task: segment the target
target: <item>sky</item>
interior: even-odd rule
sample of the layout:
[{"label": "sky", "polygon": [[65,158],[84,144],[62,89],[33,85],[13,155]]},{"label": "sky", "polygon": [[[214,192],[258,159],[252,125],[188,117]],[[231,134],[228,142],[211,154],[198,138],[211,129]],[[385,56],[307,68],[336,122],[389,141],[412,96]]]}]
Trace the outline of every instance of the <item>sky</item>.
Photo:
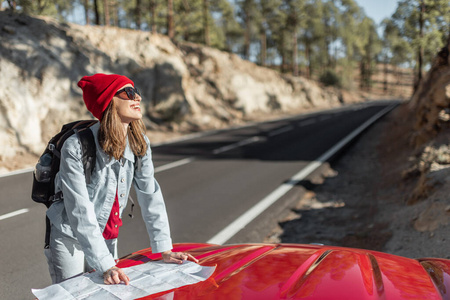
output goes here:
[{"label": "sky", "polygon": [[397,7],[397,0],[355,0],[358,4],[358,5],[364,9],[366,15],[371,18],[375,21],[378,26],[384,18],[389,18],[393,14]]}]

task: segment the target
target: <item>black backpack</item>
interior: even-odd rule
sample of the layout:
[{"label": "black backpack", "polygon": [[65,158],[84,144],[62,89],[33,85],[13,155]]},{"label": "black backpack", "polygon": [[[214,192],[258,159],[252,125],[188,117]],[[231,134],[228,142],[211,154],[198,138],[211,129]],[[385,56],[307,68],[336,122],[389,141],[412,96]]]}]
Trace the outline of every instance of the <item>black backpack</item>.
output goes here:
[{"label": "black backpack", "polygon": [[31,198],[36,202],[45,204],[48,209],[55,201],[62,200],[63,196],[61,192],[55,193],[55,175],[59,172],[61,155],[60,152],[65,141],[74,134],[77,134],[82,148],[82,160],[86,179],[86,183],[90,183],[91,175],[95,167],[96,155],[96,151],[95,140],[92,131],[88,128],[99,122],[95,120],[83,120],[76,121],[63,125],[60,132],[50,139],[45,150],[40,157],[33,174],[33,181]]},{"label": "black backpack", "polygon": [[[96,156],[96,148],[94,136],[89,127],[99,122],[95,120],[83,120],[76,121],[63,125],[61,131],[49,140],[46,148],[40,157],[33,174],[33,181],[31,199],[36,202],[45,204],[48,209],[55,201],[64,199],[61,191],[55,194],[55,175],[59,172],[61,155],[61,149],[65,141],[74,134],[77,134],[82,148],[82,160],[86,179],[86,183],[90,183],[90,178],[95,166]],[[45,249],[49,248],[51,224],[47,216],[46,219]]]},{"label": "black backpack", "polygon": [[[45,204],[48,209],[55,201],[63,200],[63,196],[62,192],[55,193],[55,175],[59,172],[61,155],[61,149],[65,141],[74,134],[77,134],[79,140],[81,145],[82,155],[82,161],[87,185],[90,182],[92,173],[94,171],[96,159],[96,147],[94,135],[89,128],[98,122],[97,120],[79,120],[63,125],[61,131],[49,140],[46,148],[40,157],[33,174],[33,178],[32,193],[31,197],[33,201]],[[49,247],[51,225],[47,216],[46,222],[45,249]],[[140,171],[142,164],[142,157],[135,155],[135,169]],[[132,219],[134,203],[133,199],[129,196],[131,203],[131,212],[129,215]]]}]

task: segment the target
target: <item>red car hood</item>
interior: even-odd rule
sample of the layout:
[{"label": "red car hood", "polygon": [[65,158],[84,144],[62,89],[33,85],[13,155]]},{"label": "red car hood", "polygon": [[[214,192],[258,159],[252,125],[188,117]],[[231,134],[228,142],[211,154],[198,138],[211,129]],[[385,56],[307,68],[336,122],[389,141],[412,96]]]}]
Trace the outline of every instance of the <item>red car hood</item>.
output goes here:
[{"label": "red car hood", "polygon": [[[174,244],[174,251],[182,251],[189,252],[199,260],[199,264],[205,266],[216,266],[216,270],[207,281],[158,294],[153,295],[140,299],[167,299],[169,293],[171,299],[295,299],[406,299],[450,299],[450,260],[442,259],[411,259],[369,250],[336,247],[290,244],[250,244],[221,246],[208,244]],[[144,249],[122,258],[118,264],[119,267],[127,267],[162,258],[159,254],[152,254],[150,249]]]}]

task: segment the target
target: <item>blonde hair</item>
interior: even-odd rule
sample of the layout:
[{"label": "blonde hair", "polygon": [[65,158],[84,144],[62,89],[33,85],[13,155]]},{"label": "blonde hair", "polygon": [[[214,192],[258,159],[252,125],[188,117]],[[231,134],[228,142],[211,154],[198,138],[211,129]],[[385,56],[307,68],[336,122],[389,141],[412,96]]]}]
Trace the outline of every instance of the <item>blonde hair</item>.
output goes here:
[{"label": "blonde hair", "polygon": [[[117,112],[114,97],[103,114],[98,133],[98,140],[101,147],[110,158],[113,157],[117,160],[122,158],[126,145],[126,140],[123,135],[123,126]],[[141,119],[130,122],[127,131],[128,141],[132,152],[137,156],[145,156],[147,149],[147,144],[144,138],[146,131],[145,125]]]}]

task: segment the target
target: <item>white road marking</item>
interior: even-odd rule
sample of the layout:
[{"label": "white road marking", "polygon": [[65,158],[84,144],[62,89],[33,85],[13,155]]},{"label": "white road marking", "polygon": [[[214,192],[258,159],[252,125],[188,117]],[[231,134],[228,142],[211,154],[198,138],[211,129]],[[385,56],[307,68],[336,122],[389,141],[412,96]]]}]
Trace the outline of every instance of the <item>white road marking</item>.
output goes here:
[{"label": "white road marking", "polygon": [[28,173],[34,171],[34,167],[30,167],[30,168],[23,169],[9,172],[4,174],[0,174],[0,178],[12,176],[21,174]]},{"label": "white road marking", "polygon": [[29,209],[25,208],[26,209],[22,209],[6,214],[0,216],[0,220],[2,220],[16,216],[22,214],[29,212]]},{"label": "white road marking", "polygon": [[246,145],[256,142],[260,141],[261,139],[261,137],[255,136],[254,137],[246,139],[236,143],[221,147],[217,149],[213,150],[213,154],[217,154],[221,153]]},{"label": "white road marking", "polygon": [[160,172],[174,168],[187,164],[195,160],[195,157],[189,157],[184,159],[176,161],[175,161],[171,163],[157,167],[154,169],[155,173]]},{"label": "white road marking", "polygon": [[310,163],[303,169],[292,177],[288,182],[280,186],[259,202],[206,242],[213,244],[223,244],[241,230],[263,212],[288,192],[298,183],[322,165],[324,162],[335,154],[354,138],[373,123],[395,107],[395,105],[390,105],[372,117],[344,138],[325,153],[315,160]]},{"label": "white road marking", "polygon": [[268,136],[271,137],[287,132],[292,130],[295,128],[291,125],[287,125],[289,126],[286,126],[282,128],[275,130],[271,132],[269,132]]},{"label": "white road marking", "polygon": [[[217,154],[225,152],[245,145],[259,141],[261,138],[257,136],[232,144],[213,150],[213,154]],[[184,165],[190,163],[195,160],[196,160],[196,157],[190,157],[183,159],[170,163],[160,166],[155,168],[155,173],[164,171]]]}]

